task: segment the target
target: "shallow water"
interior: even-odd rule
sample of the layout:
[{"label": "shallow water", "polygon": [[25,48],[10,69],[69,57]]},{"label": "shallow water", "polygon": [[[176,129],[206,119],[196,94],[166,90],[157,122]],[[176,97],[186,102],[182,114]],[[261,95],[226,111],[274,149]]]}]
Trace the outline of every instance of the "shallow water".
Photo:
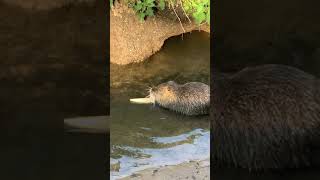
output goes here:
[{"label": "shallow water", "polygon": [[147,87],[170,80],[174,80],[179,83],[184,83],[192,81],[200,81],[209,84],[210,72],[210,42],[208,33],[193,32],[190,34],[185,34],[183,38],[180,36],[172,38],[166,41],[164,47],[145,62],[123,66],[111,64],[111,101],[110,134],[111,153],[110,157],[111,175],[111,179],[116,179],[125,176],[142,169],[163,165],[171,165],[193,160],[199,160],[209,158],[210,150],[209,125],[208,116],[190,117],[185,116],[156,107],[152,105],[131,104],[128,99],[132,98],[145,97],[147,94]]}]

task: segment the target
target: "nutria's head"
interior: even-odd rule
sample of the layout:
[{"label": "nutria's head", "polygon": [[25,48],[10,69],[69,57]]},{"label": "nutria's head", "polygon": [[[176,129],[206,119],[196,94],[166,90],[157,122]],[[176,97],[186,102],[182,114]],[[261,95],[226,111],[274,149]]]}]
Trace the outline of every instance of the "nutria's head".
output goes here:
[{"label": "nutria's head", "polygon": [[173,81],[169,81],[165,83],[163,83],[155,87],[150,88],[149,91],[149,96],[153,103],[159,104],[163,106],[173,103],[177,101],[177,94],[178,84]]}]

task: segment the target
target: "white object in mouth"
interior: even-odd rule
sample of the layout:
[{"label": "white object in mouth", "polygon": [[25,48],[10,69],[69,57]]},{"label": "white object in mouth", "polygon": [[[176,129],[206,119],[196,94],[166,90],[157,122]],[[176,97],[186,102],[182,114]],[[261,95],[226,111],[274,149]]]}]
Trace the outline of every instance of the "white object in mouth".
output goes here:
[{"label": "white object in mouth", "polygon": [[153,102],[151,98],[133,98],[129,100],[131,101],[129,102],[140,104],[152,104]]}]

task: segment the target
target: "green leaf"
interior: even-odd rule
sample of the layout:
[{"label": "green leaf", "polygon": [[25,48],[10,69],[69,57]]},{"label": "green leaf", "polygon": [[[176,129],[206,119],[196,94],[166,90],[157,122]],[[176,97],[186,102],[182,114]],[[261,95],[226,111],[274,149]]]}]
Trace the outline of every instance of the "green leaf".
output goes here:
[{"label": "green leaf", "polygon": [[200,12],[199,17],[200,22],[202,22],[206,20],[206,14],[205,13],[201,13]]},{"label": "green leaf", "polygon": [[140,13],[138,14],[140,21],[144,21],[145,15],[145,13]]},{"label": "green leaf", "polygon": [[165,1],[164,0],[160,0],[158,6],[160,10],[164,10],[165,8]]},{"label": "green leaf", "polygon": [[153,10],[152,8],[147,8],[146,13],[147,16],[153,16],[154,15]]},{"label": "green leaf", "polygon": [[155,5],[153,1],[152,3],[148,4],[148,7],[155,7]]},{"label": "green leaf", "polygon": [[197,12],[199,13],[194,13],[193,16],[197,24],[199,24],[205,20],[206,18],[206,17],[205,13],[201,12]]},{"label": "green leaf", "polygon": [[210,11],[208,11],[206,15],[207,17],[206,16],[206,21],[210,26]]},{"label": "green leaf", "polygon": [[145,6],[143,6],[141,10],[143,12],[145,12],[147,7]]},{"label": "green leaf", "polygon": [[141,3],[137,3],[134,7],[134,10],[137,11],[141,10],[142,8],[142,4]]},{"label": "green leaf", "polygon": [[204,7],[202,6],[197,6],[196,9],[197,12],[203,12],[204,11]]}]

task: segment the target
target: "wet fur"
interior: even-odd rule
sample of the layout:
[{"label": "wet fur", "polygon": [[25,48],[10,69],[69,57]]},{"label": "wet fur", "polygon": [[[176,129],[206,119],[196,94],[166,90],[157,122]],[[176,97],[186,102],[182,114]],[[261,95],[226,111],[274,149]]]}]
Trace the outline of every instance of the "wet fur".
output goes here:
[{"label": "wet fur", "polygon": [[210,102],[210,90],[209,86],[203,83],[197,82],[191,82],[181,85],[176,83],[172,81],[161,84],[156,87],[150,89],[150,98],[153,99],[154,103],[164,108],[168,109],[187,115],[201,115],[208,114],[209,110]]},{"label": "wet fur", "polygon": [[211,89],[212,99],[211,98],[212,106],[210,113],[211,117],[211,130],[213,134],[211,154],[214,163],[213,166],[226,166],[239,167],[251,169],[271,169],[303,167],[312,165],[312,157],[311,153],[319,140],[320,110],[319,81],[313,76],[295,68],[281,65],[265,65],[256,67],[247,68],[229,77],[220,78],[216,77],[212,81]]}]

